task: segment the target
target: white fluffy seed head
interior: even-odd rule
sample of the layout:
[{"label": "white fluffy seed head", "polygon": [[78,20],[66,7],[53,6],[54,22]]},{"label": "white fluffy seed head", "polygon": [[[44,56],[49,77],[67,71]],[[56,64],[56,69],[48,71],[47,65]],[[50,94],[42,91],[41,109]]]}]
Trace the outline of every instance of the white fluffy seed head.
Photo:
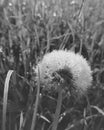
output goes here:
[{"label": "white fluffy seed head", "polygon": [[[54,79],[53,73],[58,72],[60,70],[62,70],[67,67],[71,73],[73,78],[74,84],[76,86],[76,90],[80,91],[81,92],[85,92],[90,85],[91,85],[92,79],[92,72],[90,67],[87,61],[80,55],[70,51],[58,50],[59,51],[54,50],[54,51],[45,55],[44,56],[42,60],[37,66],[39,66],[40,72],[40,79],[41,83],[42,83],[46,86],[50,84],[48,83],[52,83],[53,77]],[[36,70],[36,74],[38,73],[37,68],[36,66],[35,72]],[[70,83],[69,86],[70,88]]]}]

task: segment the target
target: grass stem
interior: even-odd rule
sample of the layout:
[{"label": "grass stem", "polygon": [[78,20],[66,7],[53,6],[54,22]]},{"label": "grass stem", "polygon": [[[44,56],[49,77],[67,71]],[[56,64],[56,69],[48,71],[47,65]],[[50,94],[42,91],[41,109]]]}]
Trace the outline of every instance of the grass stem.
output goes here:
[{"label": "grass stem", "polygon": [[62,102],[62,88],[63,87],[59,86],[58,93],[58,97],[56,110],[53,123],[52,130],[57,130],[58,123],[59,119],[59,114],[60,116]]}]

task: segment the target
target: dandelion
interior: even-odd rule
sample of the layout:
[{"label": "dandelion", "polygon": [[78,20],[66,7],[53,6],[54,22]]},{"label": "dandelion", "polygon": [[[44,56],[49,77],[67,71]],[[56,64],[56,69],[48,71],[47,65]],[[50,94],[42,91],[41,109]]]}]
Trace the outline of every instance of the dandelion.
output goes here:
[{"label": "dandelion", "polygon": [[[40,76],[41,84],[42,82],[45,86],[49,85],[48,86],[53,83],[54,85],[53,81],[55,72],[61,72],[63,70],[67,72],[66,76],[67,74],[68,76],[68,71],[71,76],[72,74],[72,78],[71,78],[73,82],[74,86],[76,86],[76,89],[81,92],[79,93],[85,92],[90,85],[91,85],[92,77],[91,73],[92,73],[89,65],[87,61],[80,55],[70,51],[58,50],[59,51],[54,50],[53,52],[46,54],[43,58],[43,59],[38,65],[40,69]],[[70,87],[70,83],[69,86],[67,83],[67,87]],[[37,72],[37,67],[36,69],[36,74]],[[62,78],[64,78],[63,76]]]},{"label": "dandelion", "polygon": [[[40,72],[40,82],[46,86],[44,87],[55,87],[55,90],[56,88],[58,92],[58,96],[56,109],[55,116],[53,122],[52,130],[56,130],[57,128],[60,111],[61,110],[62,98],[63,89],[67,87],[70,92],[71,92],[71,88],[74,88],[74,91],[78,91],[78,94],[81,95],[85,92],[86,92],[87,88],[91,85],[92,78],[90,66],[89,66],[87,61],[80,55],[70,51],[58,50],[59,51],[54,50],[54,51],[45,55],[40,63],[38,64]],[[36,68],[36,75],[37,73],[37,66]]]}]

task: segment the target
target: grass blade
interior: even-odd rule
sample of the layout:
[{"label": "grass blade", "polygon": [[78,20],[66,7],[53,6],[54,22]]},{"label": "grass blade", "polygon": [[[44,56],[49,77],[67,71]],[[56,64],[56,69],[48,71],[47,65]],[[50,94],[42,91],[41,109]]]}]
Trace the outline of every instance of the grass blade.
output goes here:
[{"label": "grass blade", "polygon": [[23,112],[21,110],[20,119],[20,125],[19,130],[21,130],[23,121]]},{"label": "grass blade", "polygon": [[9,84],[10,78],[12,74],[14,71],[13,70],[9,70],[6,77],[4,86],[4,90],[3,101],[3,114],[2,119],[3,121],[2,126],[2,130],[6,130],[6,116],[7,106],[8,92],[9,88]]},{"label": "grass blade", "polygon": [[62,91],[63,93],[62,88],[63,87],[59,86],[58,97],[56,109],[54,118],[53,123],[52,130],[57,130],[57,128],[59,121],[59,116],[61,111],[62,99]]},{"label": "grass blade", "polygon": [[104,116],[104,111],[98,107],[96,106],[91,105],[91,108],[93,108],[97,110],[98,112]]},{"label": "grass blade", "polygon": [[31,130],[34,130],[36,122],[37,112],[39,99],[40,87],[40,77],[39,66],[38,68],[38,81],[37,92],[35,106],[33,116],[31,128]]}]

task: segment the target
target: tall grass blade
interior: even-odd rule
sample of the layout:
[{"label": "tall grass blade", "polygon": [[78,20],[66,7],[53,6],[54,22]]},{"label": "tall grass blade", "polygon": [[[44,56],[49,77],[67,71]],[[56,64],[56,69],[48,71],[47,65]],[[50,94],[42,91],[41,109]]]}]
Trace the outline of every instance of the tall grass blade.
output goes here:
[{"label": "tall grass blade", "polygon": [[93,108],[97,110],[98,112],[104,116],[104,111],[99,108],[99,107],[91,105],[91,108]]},{"label": "tall grass blade", "polygon": [[19,130],[21,130],[23,121],[23,112],[21,112],[20,117],[20,126]]},{"label": "tall grass blade", "polygon": [[4,89],[3,102],[3,110],[2,121],[3,119],[2,126],[2,130],[6,130],[6,116],[7,106],[8,92],[9,88],[9,84],[10,78],[12,74],[14,71],[13,70],[9,70],[6,77],[5,82]]}]

